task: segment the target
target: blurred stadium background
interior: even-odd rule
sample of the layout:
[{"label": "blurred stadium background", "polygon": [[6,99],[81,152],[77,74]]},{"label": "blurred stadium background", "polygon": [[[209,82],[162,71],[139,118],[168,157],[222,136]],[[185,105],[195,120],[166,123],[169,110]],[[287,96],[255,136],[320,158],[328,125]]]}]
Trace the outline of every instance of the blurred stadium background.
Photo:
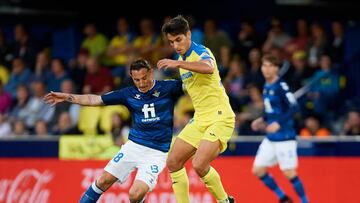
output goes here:
[{"label": "blurred stadium background", "polygon": [[[76,202],[82,193],[101,172],[107,162],[125,141],[131,121],[129,113],[123,106],[105,107],[81,107],[64,103],[52,109],[41,100],[48,91],[101,94],[111,89],[124,87],[132,83],[128,75],[128,65],[134,58],[143,57],[149,60],[155,65],[157,60],[166,57],[171,58],[174,54],[160,33],[160,25],[170,17],[181,14],[191,21],[194,40],[210,48],[216,56],[222,80],[237,116],[236,130],[227,150],[214,163],[222,177],[225,187],[239,202],[256,203],[267,203],[276,202],[276,197],[261,184],[250,172],[253,158],[264,133],[252,132],[248,124],[262,112],[261,89],[264,81],[259,71],[261,54],[271,52],[283,60],[281,75],[297,95],[301,110],[296,116],[296,128],[298,132],[300,163],[299,173],[312,203],[359,203],[360,198],[357,193],[360,187],[360,22],[359,14],[360,2],[353,0],[337,0],[207,1],[203,0],[174,2],[148,1],[90,1],[0,0],[0,202],[27,202],[31,203],[60,202]],[[147,203],[174,203],[169,174],[165,170],[160,177],[158,186],[148,197]],[[209,203],[214,201],[192,168],[188,165],[192,203]],[[193,109],[188,97],[184,95],[176,105],[175,136],[193,114]],[[114,185],[99,202],[128,202],[127,192],[130,186],[129,181],[121,185]],[[273,172],[279,183],[292,197],[296,196],[290,185],[280,173],[278,168],[273,168]],[[177,72],[159,71],[155,73],[159,79],[178,78]]]}]

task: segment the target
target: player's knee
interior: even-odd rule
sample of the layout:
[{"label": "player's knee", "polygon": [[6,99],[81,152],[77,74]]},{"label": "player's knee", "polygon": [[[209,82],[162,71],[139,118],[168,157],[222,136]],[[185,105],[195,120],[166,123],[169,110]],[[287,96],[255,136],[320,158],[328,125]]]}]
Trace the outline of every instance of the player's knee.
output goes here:
[{"label": "player's knee", "polygon": [[260,167],[253,167],[252,169],[252,173],[256,176],[260,178],[261,177],[265,175],[266,173],[266,168]]},{"label": "player's knee", "polygon": [[291,179],[297,176],[296,170],[294,169],[286,169],[288,170],[283,170],[283,174],[289,179]]},{"label": "player's knee", "polygon": [[195,159],[192,160],[192,165],[196,173],[201,177],[205,176],[209,169],[209,164],[204,163],[200,162]]},{"label": "player's knee", "polygon": [[181,163],[180,163],[174,159],[170,158],[168,158],[166,162],[166,164],[170,172],[174,172],[180,170],[182,167]]},{"label": "player's knee", "polygon": [[112,176],[110,176],[103,174],[101,177],[96,180],[96,184],[101,190],[106,191],[116,180],[116,178]]},{"label": "player's knee", "polygon": [[142,201],[144,197],[144,195],[139,188],[132,188],[129,192],[129,199],[131,203],[138,203]]}]

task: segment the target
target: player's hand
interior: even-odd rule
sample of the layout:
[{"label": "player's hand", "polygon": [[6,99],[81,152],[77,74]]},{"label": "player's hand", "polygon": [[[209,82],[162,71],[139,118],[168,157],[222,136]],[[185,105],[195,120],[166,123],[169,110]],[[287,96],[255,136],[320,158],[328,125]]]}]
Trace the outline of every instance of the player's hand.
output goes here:
[{"label": "player's hand", "polygon": [[280,126],[278,122],[273,122],[266,127],[266,132],[269,133],[273,133],[277,132],[280,128]]},{"label": "player's hand", "polygon": [[163,60],[159,60],[157,64],[157,67],[160,69],[165,68],[163,69],[170,68],[178,68],[179,64],[177,60],[165,59],[161,59]]},{"label": "player's hand", "polygon": [[64,101],[69,98],[69,94],[65,93],[57,92],[51,92],[46,95],[45,94],[44,101],[52,106],[56,105],[56,104]]},{"label": "player's hand", "polygon": [[266,125],[266,123],[263,119],[262,117],[259,118],[254,120],[251,124],[251,126],[252,130],[256,131],[260,131],[265,129]]}]

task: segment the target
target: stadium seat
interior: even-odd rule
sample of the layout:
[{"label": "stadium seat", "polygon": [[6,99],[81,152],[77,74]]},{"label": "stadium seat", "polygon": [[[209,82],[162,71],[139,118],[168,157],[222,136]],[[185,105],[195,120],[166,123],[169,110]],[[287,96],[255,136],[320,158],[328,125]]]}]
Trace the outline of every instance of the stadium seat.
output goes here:
[{"label": "stadium seat", "polygon": [[109,106],[104,106],[101,113],[100,118],[100,129],[104,131],[105,133],[109,133],[111,131],[112,117],[113,113],[118,112],[121,116],[122,119],[126,121],[127,120],[128,120],[130,116],[130,112],[129,111],[125,106],[121,105],[113,105]]},{"label": "stadium seat", "polygon": [[97,126],[100,118],[102,107],[98,107],[82,106],[80,109],[79,116],[78,127],[84,134],[85,135],[96,135],[97,133]]}]

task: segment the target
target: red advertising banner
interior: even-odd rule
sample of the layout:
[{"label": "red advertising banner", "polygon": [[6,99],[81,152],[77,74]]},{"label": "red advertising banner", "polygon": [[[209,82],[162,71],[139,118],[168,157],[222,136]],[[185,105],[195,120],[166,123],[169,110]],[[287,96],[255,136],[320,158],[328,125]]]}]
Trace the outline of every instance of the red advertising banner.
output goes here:
[{"label": "red advertising banner", "polygon": [[[103,161],[63,161],[55,159],[0,159],[0,203],[67,203],[78,202],[81,195],[87,188],[99,175],[107,162]],[[357,194],[360,187],[360,158],[313,158],[300,158],[299,175],[303,182],[311,202],[318,203],[360,203],[360,198]],[[240,202],[251,203],[266,203],[277,202],[276,196],[251,174],[251,168],[253,157],[222,157],[215,160],[213,164],[221,176],[225,189]],[[167,170],[160,175],[157,186],[147,197],[146,203],[176,203],[171,187],[171,181]],[[188,170],[192,203],[208,203],[215,202],[211,195],[189,165]],[[100,203],[129,203],[127,193],[132,183],[134,174],[124,184],[116,184],[101,197]],[[298,199],[290,184],[277,168],[270,170],[280,186],[299,203]]]}]

